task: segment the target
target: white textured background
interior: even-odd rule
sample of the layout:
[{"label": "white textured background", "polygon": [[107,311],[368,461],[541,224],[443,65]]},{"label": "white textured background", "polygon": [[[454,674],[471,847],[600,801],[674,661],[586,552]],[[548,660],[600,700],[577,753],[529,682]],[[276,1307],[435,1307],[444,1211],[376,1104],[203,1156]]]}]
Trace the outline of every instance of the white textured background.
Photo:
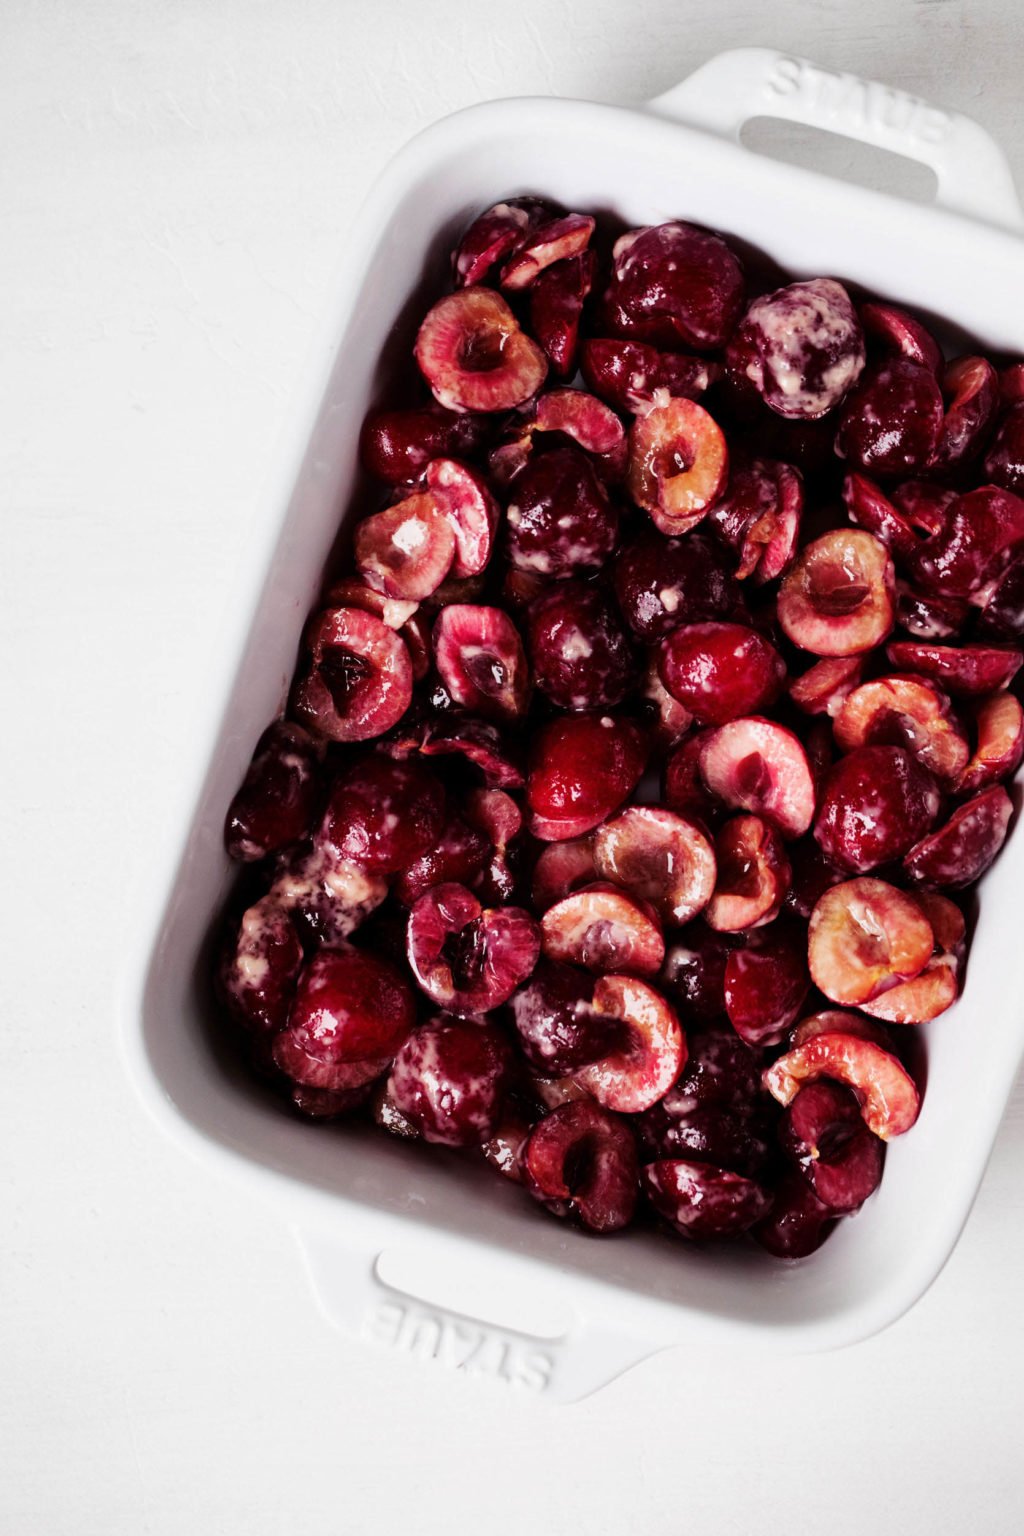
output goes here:
[{"label": "white textured background", "polygon": [[241,549],[268,442],[327,293],[354,208],[386,157],[413,131],[448,110],[498,94],[558,93],[634,102],[664,89],[722,46],[763,42],[878,77],[979,117],[1024,172],[1020,87],[1022,25],[1016,0],[732,0],[300,1],[138,0],[0,3],[0,477],[4,1004],[0,1035],[0,1531],[5,1536],[290,1536],[296,1532],[643,1532],[643,1536],[954,1531],[999,1536],[1020,1530],[1024,1325],[1022,1321],[1024,1094],[1019,1088],[968,1231],[943,1276],[915,1311],[886,1335],[841,1355],[706,1374],[667,1354],[575,1408],[556,1410],[350,1347],[321,1322],[284,1229],[166,1146],[138,1110],[116,1059],[115,1006],[126,895],[181,751],[217,632],[226,574]]}]

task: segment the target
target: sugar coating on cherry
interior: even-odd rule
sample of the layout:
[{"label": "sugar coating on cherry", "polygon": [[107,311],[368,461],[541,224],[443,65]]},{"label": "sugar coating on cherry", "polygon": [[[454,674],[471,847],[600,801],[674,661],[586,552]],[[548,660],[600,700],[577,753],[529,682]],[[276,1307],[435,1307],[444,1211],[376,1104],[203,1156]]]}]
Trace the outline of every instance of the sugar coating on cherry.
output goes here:
[{"label": "sugar coating on cherry", "polygon": [[552,585],[529,606],[525,633],[536,685],[557,707],[569,710],[583,710],[614,706],[623,700],[636,677],[636,662],[632,647],[610,598],[594,586],[572,578]]},{"label": "sugar coating on cherry", "polygon": [[619,514],[591,460],[577,447],[567,446],[530,458],[509,487],[505,520],[507,557],[515,568],[542,576],[559,577],[601,569],[613,552],[618,538]]},{"label": "sugar coating on cherry", "polygon": [[546,911],[541,920],[543,954],[554,960],[569,962],[597,972],[624,971],[641,975],[656,975],[661,968],[665,951],[662,927],[657,915],[648,902],[607,882],[595,882],[565,896]]},{"label": "sugar coating on cherry", "polygon": [[730,343],[727,355],[730,369],[755,388],[768,407],[783,417],[815,419],[835,408],[856,382],[865,364],[865,344],[860,322],[846,289],[834,279],[820,278],[791,284],[753,300]]},{"label": "sugar coating on cherry", "polygon": [[388,1082],[388,1091],[397,1110],[427,1142],[453,1147],[481,1145],[492,1137],[498,1129],[509,1082],[509,1048],[503,1033],[492,1023],[440,1016],[413,1030],[395,1059]]},{"label": "sugar coating on cherry", "polygon": [[699,351],[716,349],[727,341],[740,317],[744,294],[744,276],[738,259],[722,238],[689,224],[675,221],[630,232],[620,237],[614,247],[611,281],[604,297],[604,315],[613,334],[673,350],[694,348]]}]

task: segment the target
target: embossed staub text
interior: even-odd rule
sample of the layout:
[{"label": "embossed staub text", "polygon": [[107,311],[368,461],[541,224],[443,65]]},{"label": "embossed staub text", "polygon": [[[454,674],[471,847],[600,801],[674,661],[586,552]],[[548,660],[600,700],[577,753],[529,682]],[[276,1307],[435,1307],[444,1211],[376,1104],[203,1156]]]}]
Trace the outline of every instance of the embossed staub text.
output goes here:
[{"label": "embossed staub text", "polygon": [[372,1341],[416,1359],[431,1359],[451,1369],[495,1379],[529,1391],[542,1392],[549,1386],[555,1364],[554,1353],[536,1348],[533,1342],[479,1323],[436,1312],[404,1300],[386,1299],[373,1304],[364,1315],[363,1334]]},{"label": "embossed staub text", "polygon": [[950,136],[953,124],[949,114],[907,93],[845,73],[830,71],[795,58],[780,56],[773,64],[765,82],[765,94],[772,103],[788,98],[801,107],[814,122],[859,136],[900,139],[919,144],[940,144]]}]

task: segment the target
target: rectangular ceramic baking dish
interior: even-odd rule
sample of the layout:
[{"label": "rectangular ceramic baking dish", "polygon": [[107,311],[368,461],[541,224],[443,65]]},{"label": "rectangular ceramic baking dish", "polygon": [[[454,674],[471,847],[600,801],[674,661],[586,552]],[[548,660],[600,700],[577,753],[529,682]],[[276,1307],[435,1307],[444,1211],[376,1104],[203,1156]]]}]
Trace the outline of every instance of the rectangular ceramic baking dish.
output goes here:
[{"label": "rectangular ceramic baking dish", "polygon": [[[658,1348],[808,1350],[848,1344],[892,1322],[926,1289],[948,1257],[972,1205],[1024,1046],[1024,1004],[1010,979],[1019,963],[1019,893],[1024,883],[1024,837],[1016,833],[980,889],[980,918],[964,995],[954,1009],[927,1028],[927,1093],[915,1131],[892,1146],[881,1191],[811,1259],[791,1266],[744,1248],[712,1254],[645,1234],[596,1241],[540,1214],[516,1187],[444,1153],[430,1156],[374,1132],[304,1125],[277,1110],[217,1051],[205,1015],[204,940],[233,875],[220,845],[223,816],[259,733],[282,706],[302,627],[357,478],[356,445],[361,417],[382,386],[382,355],[410,340],[413,320],[443,280],[452,237],[477,210],[505,194],[540,192],[574,207],[609,209],[635,225],[682,217],[720,229],[766,250],[795,275],[833,274],[945,318],[988,347],[1024,352],[1024,222],[1004,156],[976,124],[893,90],[760,48],[725,53],[642,110],[555,99],[505,100],[468,109],[424,131],[387,167],[351,230],[339,295],[280,443],[265,503],[254,512],[228,619],[181,777],[181,803],[141,900],[123,1031],[132,1075],[160,1123],[213,1168],[233,1174],[278,1209],[300,1236],[321,1303],[337,1324],[389,1346],[564,1400],[583,1395]],[[738,140],[744,122],[763,115],[820,126],[930,164],[939,182],[936,204],[920,206],[753,155]]]}]

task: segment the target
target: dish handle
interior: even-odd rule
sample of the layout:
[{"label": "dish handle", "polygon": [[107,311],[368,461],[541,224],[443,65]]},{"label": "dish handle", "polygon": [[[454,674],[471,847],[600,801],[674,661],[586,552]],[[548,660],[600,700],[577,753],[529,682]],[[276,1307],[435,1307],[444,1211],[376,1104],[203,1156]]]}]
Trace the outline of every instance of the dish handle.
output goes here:
[{"label": "dish handle", "polygon": [[[340,1240],[334,1231],[294,1229],[315,1295],[327,1319],[346,1334],[399,1356],[434,1362],[466,1377],[495,1380],[524,1396],[565,1403],[583,1399],[662,1347],[659,1343],[579,1315],[555,1335],[535,1334],[489,1321],[416,1294],[420,1286],[403,1282],[402,1290],[380,1277],[381,1260],[392,1254],[415,1273],[417,1255],[397,1233],[362,1249]],[[432,1268],[461,1265],[464,1257],[480,1275],[481,1250],[453,1236],[436,1232],[431,1235]],[[507,1291],[511,1278],[528,1295],[537,1291],[536,1269],[521,1264],[513,1253],[488,1258],[495,1282]]]},{"label": "dish handle", "polygon": [[936,106],[901,90],[848,73],[827,69],[807,60],[758,46],[725,51],[706,62],[679,84],[646,104],[650,111],[738,141],[743,125],[758,116],[787,120],[857,140],[928,165],[937,176],[936,204],[944,209],[1021,233],[1024,229],[1024,214],[1008,161],[996,141],[974,119]]}]

